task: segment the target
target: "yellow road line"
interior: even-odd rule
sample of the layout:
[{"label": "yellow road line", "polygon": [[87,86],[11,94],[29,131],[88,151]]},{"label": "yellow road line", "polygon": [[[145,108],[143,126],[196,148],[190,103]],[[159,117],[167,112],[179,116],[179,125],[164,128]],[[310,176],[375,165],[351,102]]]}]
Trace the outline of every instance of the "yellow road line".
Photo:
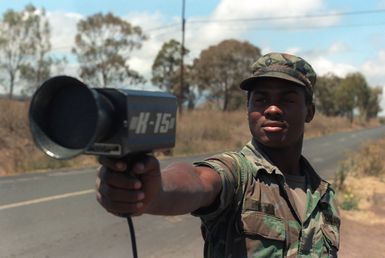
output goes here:
[{"label": "yellow road line", "polygon": [[51,201],[60,199],[72,197],[81,195],[90,194],[88,193],[93,193],[96,191],[93,189],[87,189],[89,190],[77,191],[79,192],[74,192],[58,195],[51,196],[47,197],[41,198],[25,201],[10,204],[2,205],[0,206],[0,210],[4,210],[18,207],[30,205],[39,203]]}]

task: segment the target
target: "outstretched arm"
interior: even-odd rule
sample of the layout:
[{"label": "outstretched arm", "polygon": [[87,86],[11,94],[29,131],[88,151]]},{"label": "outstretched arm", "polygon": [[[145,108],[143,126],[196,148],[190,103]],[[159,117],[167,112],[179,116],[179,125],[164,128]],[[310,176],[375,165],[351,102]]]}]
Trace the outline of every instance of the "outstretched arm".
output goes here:
[{"label": "outstretched arm", "polygon": [[207,207],[214,202],[221,190],[221,179],[218,173],[207,167],[196,167],[187,163],[174,163],[170,165],[161,172],[159,166],[159,162],[155,157],[146,155],[134,162],[128,171],[128,164],[123,160],[114,160],[103,158],[99,160],[102,166],[99,170],[97,181],[97,198],[100,204],[108,211],[117,215],[128,214],[135,215],[139,215],[144,213],[162,215],[175,215],[188,213],[203,207]]}]

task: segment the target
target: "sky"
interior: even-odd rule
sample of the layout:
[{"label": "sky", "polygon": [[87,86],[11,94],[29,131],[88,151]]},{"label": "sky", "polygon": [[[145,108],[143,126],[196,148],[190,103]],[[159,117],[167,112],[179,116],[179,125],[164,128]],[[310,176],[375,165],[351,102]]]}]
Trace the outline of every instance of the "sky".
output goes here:
[{"label": "sky", "polygon": [[[262,55],[271,52],[285,52],[298,55],[306,59],[320,76],[330,73],[343,77],[352,72],[362,72],[370,86],[385,87],[385,0],[348,1],[318,0],[272,0],[268,1],[248,0],[185,0],[185,14],[186,24],[185,45],[190,51],[185,63],[191,62],[201,51],[226,39],[236,39],[249,42],[261,49]],[[76,60],[70,51],[73,45],[77,22],[93,14],[111,12],[134,25],[139,25],[148,37],[142,48],[133,52],[128,64],[150,81],[152,63],[163,43],[171,39],[181,40],[182,35],[181,30],[182,0],[111,0],[107,1],[97,0],[69,0],[63,1],[41,0],[30,1],[18,0],[0,0],[0,15],[10,8],[20,12],[29,2],[36,7],[45,9],[51,25],[52,49],[57,55],[66,56],[69,61],[64,73],[70,75],[77,76]],[[385,110],[385,93],[380,106]]]}]

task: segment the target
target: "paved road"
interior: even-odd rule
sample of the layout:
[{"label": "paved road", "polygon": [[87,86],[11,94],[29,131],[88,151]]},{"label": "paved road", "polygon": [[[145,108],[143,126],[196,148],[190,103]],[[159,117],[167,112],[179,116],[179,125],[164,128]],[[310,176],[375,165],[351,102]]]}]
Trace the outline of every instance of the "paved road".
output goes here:
[{"label": "paved road", "polygon": [[[31,174],[0,179],[0,257],[30,258],[53,257],[104,257],[132,257],[131,252],[129,233],[126,221],[108,214],[97,204],[93,190],[95,178],[95,169],[74,171],[58,171],[41,174]],[[199,220],[188,215],[171,217],[153,216],[146,215],[139,218],[134,218],[138,245],[139,257],[182,257],[187,258],[202,257],[202,243],[199,230]],[[331,177],[338,167],[338,163],[344,156],[347,151],[355,149],[363,142],[377,139],[385,135],[385,127],[359,131],[352,133],[339,133],[324,137],[305,141],[304,148],[304,154],[320,172],[325,177]],[[200,160],[205,156],[190,157],[177,159],[189,161]],[[162,166],[167,165],[171,160],[161,161]]]}]

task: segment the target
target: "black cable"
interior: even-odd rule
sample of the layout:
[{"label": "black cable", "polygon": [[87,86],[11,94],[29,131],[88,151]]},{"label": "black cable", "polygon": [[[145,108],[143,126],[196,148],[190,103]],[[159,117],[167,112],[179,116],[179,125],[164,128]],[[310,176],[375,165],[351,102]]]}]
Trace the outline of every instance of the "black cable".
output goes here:
[{"label": "black cable", "polygon": [[136,241],[135,232],[133,224],[132,219],[130,216],[126,216],[129,228],[131,239],[131,244],[132,248],[133,258],[138,258],[137,251]]}]

